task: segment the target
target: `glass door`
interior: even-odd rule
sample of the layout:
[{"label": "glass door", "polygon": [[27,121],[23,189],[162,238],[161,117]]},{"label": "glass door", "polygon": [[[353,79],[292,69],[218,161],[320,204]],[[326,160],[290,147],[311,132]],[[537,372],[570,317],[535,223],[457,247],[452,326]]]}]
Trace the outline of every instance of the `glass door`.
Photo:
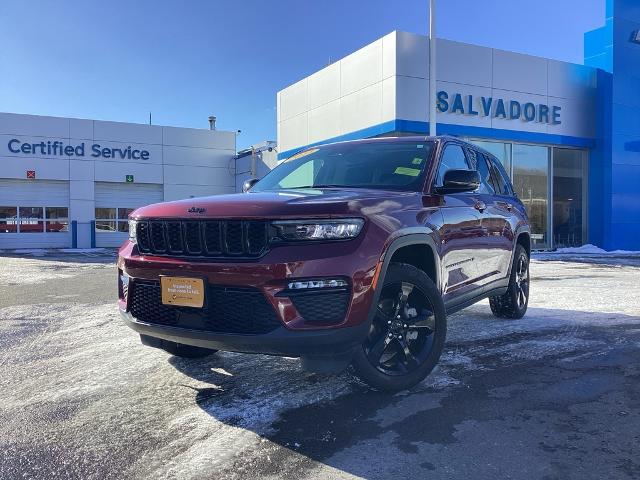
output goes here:
[{"label": "glass door", "polygon": [[586,242],[586,169],[585,152],[581,150],[565,148],[554,148],[553,159],[553,246],[558,248],[580,246]]},{"label": "glass door", "polygon": [[515,191],[525,206],[531,223],[531,239],[532,249],[545,249],[550,248],[550,222],[548,221],[550,214],[549,189],[550,147],[519,144],[513,144],[513,183]]}]

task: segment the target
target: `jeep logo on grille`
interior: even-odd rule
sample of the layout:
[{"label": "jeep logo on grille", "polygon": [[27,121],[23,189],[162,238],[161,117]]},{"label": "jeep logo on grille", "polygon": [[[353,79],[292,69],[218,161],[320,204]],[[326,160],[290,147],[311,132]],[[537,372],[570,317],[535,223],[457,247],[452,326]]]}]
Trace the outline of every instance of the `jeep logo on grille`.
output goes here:
[{"label": "jeep logo on grille", "polygon": [[195,213],[202,214],[206,212],[206,208],[200,207],[192,207],[188,209],[188,213]]}]

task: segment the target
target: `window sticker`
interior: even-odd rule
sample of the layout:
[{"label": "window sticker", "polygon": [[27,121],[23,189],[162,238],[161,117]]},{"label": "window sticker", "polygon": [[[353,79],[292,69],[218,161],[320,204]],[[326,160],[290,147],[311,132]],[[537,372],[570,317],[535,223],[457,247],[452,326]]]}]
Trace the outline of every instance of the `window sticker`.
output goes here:
[{"label": "window sticker", "polygon": [[301,158],[317,152],[320,149],[317,148],[313,149],[305,150],[294,155],[290,157],[286,160],[287,162]]},{"label": "window sticker", "polygon": [[416,165],[420,165],[422,162],[422,158],[417,157],[412,160],[412,164]]},{"label": "window sticker", "polygon": [[424,144],[419,144],[418,143],[417,148],[424,148]]},{"label": "window sticker", "polygon": [[397,167],[393,173],[403,175],[415,177],[419,175],[421,170],[417,169],[404,167]]}]

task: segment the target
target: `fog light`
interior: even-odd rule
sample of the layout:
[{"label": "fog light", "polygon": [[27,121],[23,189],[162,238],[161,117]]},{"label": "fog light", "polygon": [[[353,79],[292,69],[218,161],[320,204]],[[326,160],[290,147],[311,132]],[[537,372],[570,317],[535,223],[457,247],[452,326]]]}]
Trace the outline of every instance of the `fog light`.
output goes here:
[{"label": "fog light", "polygon": [[120,270],[119,281],[120,298],[121,298],[126,301],[128,296],[128,290],[130,278],[127,274],[121,271]]},{"label": "fog light", "polygon": [[288,289],[292,290],[313,289],[334,288],[347,287],[348,283],[342,279],[317,279],[315,280],[305,280],[293,281],[288,283]]}]

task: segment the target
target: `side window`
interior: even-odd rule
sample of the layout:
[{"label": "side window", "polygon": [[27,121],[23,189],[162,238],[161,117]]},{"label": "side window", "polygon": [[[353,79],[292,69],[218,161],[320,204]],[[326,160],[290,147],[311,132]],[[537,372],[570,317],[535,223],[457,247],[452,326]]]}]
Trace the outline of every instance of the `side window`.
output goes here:
[{"label": "side window", "polygon": [[493,183],[492,183],[489,165],[484,155],[480,153],[476,153],[476,166],[481,182],[478,192],[488,194],[495,194],[495,187]]},{"label": "side window", "polygon": [[498,168],[497,161],[488,158],[487,161],[489,162],[491,173],[491,178],[492,182],[495,186],[496,194],[503,195],[511,195],[511,189],[508,180],[506,179],[506,175],[501,168]]},{"label": "side window", "polygon": [[453,169],[458,169],[469,170],[470,168],[464,150],[460,145],[451,144],[446,146],[443,154],[441,160],[437,175],[436,184],[440,186],[443,184],[444,175],[446,171]]}]

